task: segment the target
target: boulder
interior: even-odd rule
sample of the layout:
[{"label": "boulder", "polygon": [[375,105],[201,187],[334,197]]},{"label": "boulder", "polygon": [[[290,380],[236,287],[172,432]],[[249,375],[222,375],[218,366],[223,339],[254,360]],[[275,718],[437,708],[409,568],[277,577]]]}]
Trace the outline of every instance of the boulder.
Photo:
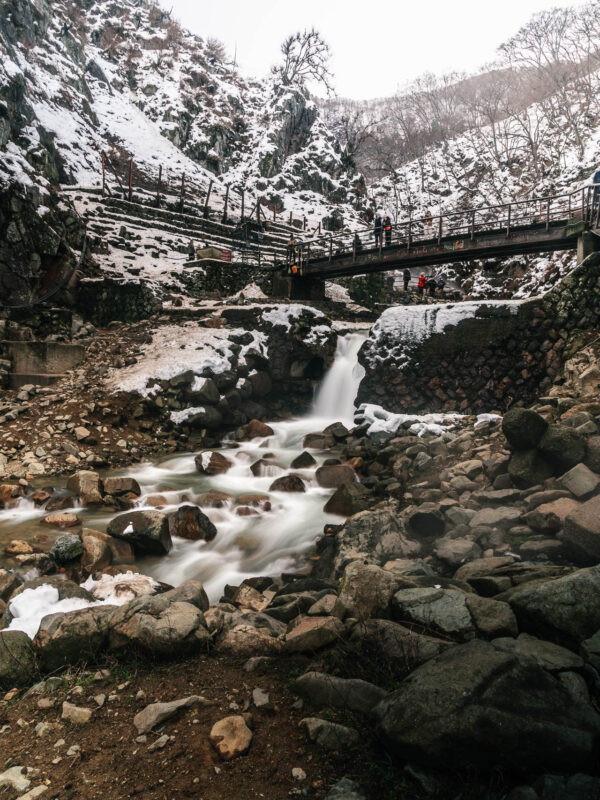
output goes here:
[{"label": "boulder", "polygon": [[13,619],[10,608],[10,603],[23,592],[29,589],[36,589],[42,586],[49,586],[55,589],[58,595],[58,601],[75,598],[85,600],[91,603],[95,600],[94,596],[88,591],[74,582],[66,579],[62,576],[42,576],[32,579],[21,584],[15,590],[10,597],[8,601],[8,606],[2,618],[2,627],[8,627]]},{"label": "boulder", "polygon": [[358,732],[352,728],[315,717],[311,717],[302,719],[299,724],[305,731],[308,739],[323,749],[330,751],[346,751],[350,748],[357,747],[360,741],[360,736]]},{"label": "boulder", "polygon": [[103,480],[104,490],[106,494],[114,497],[118,497],[130,494],[140,496],[142,492],[138,482],[134,479],[130,477],[108,477]]},{"label": "boulder", "polygon": [[471,519],[469,525],[473,528],[483,526],[508,529],[520,523],[522,512],[520,509],[510,506],[503,507],[485,508],[476,513]]},{"label": "boulder", "polygon": [[579,565],[593,565],[600,562],[600,497],[596,497],[580,505],[569,513],[564,520],[564,529],[561,537],[567,548],[569,554]]},{"label": "boulder", "polygon": [[438,504],[426,502],[421,504],[417,509],[410,513],[407,519],[407,525],[409,533],[419,538],[437,538],[443,535],[445,527],[444,517],[441,509]]},{"label": "boulder", "polygon": [[324,511],[327,513],[345,517],[352,516],[367,509],[371,504],[372,500],[372,496],[368,489],[361,484],[356,482],[344,484],[337,489],[324,507]]},{"label": "boulder", "polygon": [[591,636],[600,629],[600,566],[579,570],[553,580],[535,581],[517,586],[497,596],[496,599],[508,602],[516,615],[520,629],[577,650],[580,643]]},{"label": "boulder", "polygon": [[108,641],[108,633],[111,615],[116,607],[108,605],[102,605],[68,612],[51,614],[43,618],[34,641],[40,663],[46,671],[54,671],[67,666],[89,661],[94,662],[106,648]]},{"label": "boulder", "polygon": [[121,515],[111,520],[107,527],[107,533],[115,538],[122,539],[132,545],[136,553],[144,554],[163,555],[169,552],[172,547],[171,537],[169,531],[169,521],[167,515],[157,511],[133,511]]},{"label": "boulder", "polygon": [[600,673],[600,629],[596,634],[582,642],[581,649],[581,653],[585,660],[589,662],[594,667],[596,671]]},{"label": "boulder", "polygon": [[387,693],[379,687],[360,679],[346,679],[320,672],[312,671],[306,673],[296,680],[294,688],[299,695],[316,707],[329,707],[340,708],[354,712],[370,715],[377,704],[386,697]]},{"label": "boulder", "polygon": [[539,444],[538,449],[542,457],[552,468],[557,476],[571,469],[584,460],[586,452],[585,438],[572,428],[558,424],[553,424],[548,426]]},{"label": "boulder", "polygon": [[42,522],[47,525],[57,527],[62,529],[66,528],[79,526],[81,523],[79,519],[75,514],[69,513],[59,513],[57,514],[52,514],[45,517]]},{"label": "boulder", "polygon": [[562,528],[568,515],[575,511],[581,505],[578,501],[570,497],[563,497],[547,503],[543,503],[537,506],[531,511],[525,515],[524,521],[531,529],[545,533],[556,532]]},{"label": "boulder", "polygon": [[300,477],[291,474],[277,478],[270,486],[268,490],[273,492],[278,491],[294,493],[303,493],[306,491],[304,483]]},{"label": "boulder", "polygon": [[218,653],[235,657],[242,657],[267,656],[274,655],[282,650],[283,642],[274,637],[270,631],[264,628],[260,628],[247,624],[239,624],[229,629],[221,639],[215,648]]},{"label": "boulder", "polygon": [[71,562],[81,557],[83,553],[83,548],[82,539],[79,535],[66,533],[60,536],[56,539],[50,550],[50,554],[58,566],[62,566]]},{"label": "boulder", "polygon": [[240,439],[249,439],[270,437],[274,435],[273,429],[265,423],[256,419],[252,419],[244,426],[239,431],[240,435],[239,436]]},{"label": "boulder", "polygon": [[294,469],[301,469],[310,468],[316,465],[316,460],[307,451],[303,451],[301,454],[294,458],[294,459],[291,463],[291,467]]},{"label": "boulder", "polygon": [[97,472],[87,470],[83,470],[75,473],[67,480],[67,490],[72,492],[78,496],[83,506],[93,506],[102,504],[102,482]]},{"label": "boulder", "polygon": [[0,600],[7,601],[19,586],[23,583],[22,579],[12,572],[4,569],[0,569]]},{"label": "boulder", "polygon": [[553,470],[549,463],[542,458],[537,450],[527,450],[523,451],[515,451],[511,457],[508,467],[508,473],[514,485],[520,489],[524,489],[541,484],[553,475]]},{"label": "boulder", "polygon": [[82,725],[87,723],[90,721],[92,714],[92,709],[75,705],[67,701],[63,701],[62,708],[61,719],[76,725]]},{"label": "boulder", "polygon": [[318,468],[315,473],[318,485],[323,488],[338,489],[342,484],[355,482],[357,479],[356,474],[353,468],[347,465],[341,464],[336,465],[325,465]]},{"label": "boulder", "polygon": [[198,706],[206,707],[212,705],[211,701],[207,700],[201,696],[193,695],[181,699],[168,702],[157,702],[148,705],[134,716],[133,723],[140,735],[149,733],[153,728],[171,718],[182,709]]},{"label": "boulder", "polygon": [[23,487],[18,484],[0,484],[0,508],[4,508],[8,509],[17,505],[24,494]]},{"label": "boulder", "polygon": [[0,630],[0,689],[6,690],[27,685],[37,675],[37,668],[35,652],[30,639],[25,632],[14,630]]},{"label": "boulder", "polygon": [[81,539],[83,551],[81,558],[81,566],[84,572],[89,575],[102,570],[110,565],[113,557],[110,542],[115,540],[106,534],[87,528],[83,528],[81,535]]},{"label": "boulder", "polygon": [[231,467],[233,463],[221,453],[216,451],[204,451],[195,457],[195,465],[198,472],[202,474],[212,475],[225,474]]},{"label": "boulder", "polygon": [[454,538],[450,536],[446,536],[437,541],[434,550],[434,554],[450,568],[456,569],[466,562],[480,558],[482,552],[480,547],[476,543],[469,539],[460,537]]},{"label": "boulder", "polygon": [[420,553],[420,545],[404,536],[402,525],[398,517],[386,508],[372,511],[363,511],[352,516],[338,533],[336,538],[337,548],[334,564],[336,575],[340,575],[350,561],[359,560],[374,564],[382,564],[398,558],[412,558]]},{"label": "boulder", "polygon": [[419,633],[395,622],[383,619],[371,619],[354,625],[349,639],[363,647],[367,647],[379,661],[387,662],[391,664],[396,673],[406,673],[452,646],[454,642]]},{"label": "boulder", "polygon": [[569,650],[550,642],[545,641],[525,633],[521,633],[517,638],[498,638],[493,640],[494,647],[505,652],[515,654],[520,658],[531,659],[541,667],[551,672],[558,672],[568,670],[580,670],[585,663],[582,658]]},{"label": "boulder", "polygon": [[299,624],[287,633],[284,646],[284,652],[291,653],[310,652],[324,647],[341,640],[344,634],[344,624],[336,617],[304,617]]},{"label": "boulder", "polygon": [[178,537],[195,541],[199,540],[210,541],[217,535],[217,530],[215,526],[211,521],[197,506],[184,505],[168,515],[169,532],[171,537]]},{"label": "boulder", "polygon": [[387,744],[404,759],[416,760],[427,765],[435,764],[453,769],[459,764],[485,768],[500,766],[512,770],[530,770],[537,773],[545,769],[572,771],[593,766],[600,733],[600,717],[590,705],[576,701],[560,682],[537,664],[498,650],[490,642],[474,641],[450,649],[419,667],[399,687],[373,710],[380,732]]},{"label": "boulder", "polygon": [[597,493],[600,485],[600,480],[597,475],[582,463],[579,463],[559,478],[559,482],[562,487],[571,492],[577,499],[584,500]]},{"label": "boulder", "polygon": [[211,729],[209,737],[211,742],[215,747],[223,760],[230,760],[235,757],[246,753],[250,746],[253,736],[252,731],[247,727],[246,722],[243,716],[230,716],[216,722]]},{"label": "boulder", "polygon": [[219,403],[220,397],[219,389],[211,378],[200,378],[193,375],[187,383],[193,382],[189,395],[195,405],[215,405]]},{"label": "boulder", "polygon": [[372,617],[390,617],[389,605],[393,595],[401,586],[406,585],[406,580],[399,576],[374,564],[367,564],[357,560],[348,564],[343,575],[340,599],[349,610],[350,614],[360,620],[366,620]]},{"label": "boulder", "polygon": [[334,785],[328,793],[325,800],[366,800],[366,795],[357,783],[347,778],[344,778]]},{"label": "boulder", "polygon": [[530,450],[537,447],[548,426],[546,420],[534,411],[528,409],[518,408],[511,408],[504,416],[502,422],[502,430],[512,449],[521,451]]}]

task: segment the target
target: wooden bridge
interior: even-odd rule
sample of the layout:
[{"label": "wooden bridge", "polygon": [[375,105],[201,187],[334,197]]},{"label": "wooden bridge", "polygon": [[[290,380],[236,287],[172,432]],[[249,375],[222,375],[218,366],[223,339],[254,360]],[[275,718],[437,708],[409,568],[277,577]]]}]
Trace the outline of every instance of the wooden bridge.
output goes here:
[{"label": "wooden bridge", "polygon": [[600,187],[588,186],[570,193],[454,212],[391,224],[376,244],[373,228],[311,239],[287,250],[286,273],[294,278],[329,278],[408,268],[425,270],[450,263],[475,259],[504,258],[510,256],[578,249],[578,245],[584,249],[583,236],[586,232],[600,232]]}]

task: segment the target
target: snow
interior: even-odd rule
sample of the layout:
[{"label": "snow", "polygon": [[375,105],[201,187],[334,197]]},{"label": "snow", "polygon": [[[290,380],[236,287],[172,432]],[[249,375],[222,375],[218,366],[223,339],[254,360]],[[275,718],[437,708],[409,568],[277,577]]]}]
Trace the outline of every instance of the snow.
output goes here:
[{"label": "snow", "polygon": [[263,312],[262,317],[263,321],[268,322],[275,327],[283,327],[287,333],[290,331],[292,324],[296,322],[302,315],[307,313],[317,318],[324,318],[325,316],[322,312],[309,306],[298,304],[281,304]]},{"label": "snow", "polygon": [[171,412],[170,417],[171,421],[176,424],[180,424],[184,422],[191,417],[197,414],[205,413],[206,411],[205,407],[190,407],[180,411],[175,411]]},{"label": "snow", "polygon": [[153,578],[143,574],[128,571],[117,575],[102,574],[97,581],[91,575],[82,586],[98,599],[109,605],[122,605],[140,596],[154,594],[159,585]]},{"label": "snow", "polygon": [[134,532],[133,526],[131,522],[130,522],[124,530],[123,533],[126,534],[130,534]]},{"label": "snow", "polygon": [[474,426],[476,428],[486,423],[498,420],[502,418],[500,415],[493,413],[482,413],[477,416]]},{"label": "snow", "polygon": [[65,613],[95,605],[82,598],[74,598],[59,600],[59,593],[57,589],[49,584],[45,584],[34,589],[26,589],[9,602],[9,610],[13,617],[8,629],[24,631],[32,640],[37,633],[42,619],[50,614],[59,613]]},{"label": "snow", "polygon": [[256,283],[251,283],[228,299],[233,300],[268,300],[267,296]]},{"label": "snow", "polygon": [[390,412],[375,404],[361,404],[355,414],[355,424],[366,428],[366,434],[371,437],[384,436],[391,437],[401,427],[407,427],[409,431],[421,437],[428,433],[439,436],[453,428],[463,416],[459,414],[445,414],[435,413],[422,415],[406,414],[398,414]]}]

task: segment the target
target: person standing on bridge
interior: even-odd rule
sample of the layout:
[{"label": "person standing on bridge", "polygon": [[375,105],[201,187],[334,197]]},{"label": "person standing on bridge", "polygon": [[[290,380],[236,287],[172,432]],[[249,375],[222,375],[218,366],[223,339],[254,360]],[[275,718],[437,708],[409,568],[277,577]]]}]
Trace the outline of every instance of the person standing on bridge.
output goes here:
[{"label": "person standing on bridge", "polygon": [[409,269],[405,268],[403,272],[404,292],[408,291],[408,285],[412,277]]},{"label": "person standing on bridge", "polygon": [[388,247],[391,245],[392,233],[392,223],[391,219],[387,213],[383,219],[383,226],[385,238],[385,246]]},{"label": "person standing on bridge", "polygon": [[383,225],[382,218],[380,214],[375,217],[374,226],[374,231],[375,243],[376,249],[380,247],[382,243]]},{"label": "person standing on bridge", "polygon": [[424,216],[424,220],[425,232],[429,237],[432,233],[432,215],[429,209],[426,209]]},{"label": "person standing on bridge", "polygon": [[359,254],[362,250],[363,246],[358,232],[356,231],[354,235],[353,242],[353,249],[355,254]]}]

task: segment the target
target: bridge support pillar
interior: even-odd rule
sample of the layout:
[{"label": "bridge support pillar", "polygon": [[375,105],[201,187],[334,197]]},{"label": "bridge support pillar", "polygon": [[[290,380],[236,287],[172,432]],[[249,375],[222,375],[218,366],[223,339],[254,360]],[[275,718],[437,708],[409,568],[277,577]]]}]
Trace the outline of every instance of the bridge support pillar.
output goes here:
[{"label": "bridge support pillar", "polygon": [[600,251],[600,237],[588,231],[586,231],[579,235],[577,242],[577,265],[579,265],[591,254]]},{"label": "bridge support pillar", "polygon": [[273,274],[272,293],[272,297],[277,298],[295,300],[303,300],[320,301],[325,299],[325,285],[324,281],[314,278],[302,277],[304,278],[294,278],[278,273]]}]

